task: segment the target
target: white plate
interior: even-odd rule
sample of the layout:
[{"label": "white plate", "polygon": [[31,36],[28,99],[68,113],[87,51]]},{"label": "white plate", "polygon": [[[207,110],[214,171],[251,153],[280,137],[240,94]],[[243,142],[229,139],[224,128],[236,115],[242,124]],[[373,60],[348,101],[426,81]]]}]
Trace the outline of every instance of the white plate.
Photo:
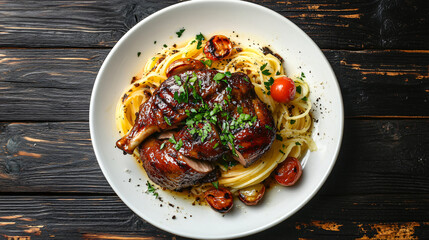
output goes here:
[{"label": "white plate", "polygon": [[[238,1],[190,1],[168,7],[144,19],[123,36],[108,55],[101,68],[94,85],[90,107],[90,126],[92,141],[97,159],[106,179],[123,202],[137,214],[153,225],[166,231],[186,237],[210,239],[219,238],[232,238],[244,236],[264,230],[286,219],[306,204],[322,185],[331,171],[339,151],[343,129],[343,110],[341,94],[336,78],[328,62],[316,44],[301,30],[286,18],[266,8],[250,3]],[[310,98],[314,105],[319,97],[313,116],[318,120],[313,135],[319,150],[307,154],[304,160],[305,164],[302,178],[297,186],[289,188],[279,187],[269,190],[259,206],[247,207],[235,200],[234,211],[223,216],[206,206],[192,206],[191,201],[171,196],[167,192],[158,191],[164,202],[172,202],[174,208],[165,203],[160,208],[160,203],[154,196],[145,193],[146,176],[131,156],[125,156],[115,147],[115,141],[120,137],[115,125],[114,113],[117,102],[123,90],[129,85],[131,78],[141,70],[148,58],[160,50],[164,44],[182,43],[191,39],[201,32],[206,36],[222,34],[232,37],[238,35],[238,39],[243,42],[259,42],[261,46],[268,45],[285,59],[286,71],[289,76],[297,76],[303,71],[311,88]],[[183,27],[186,29],[182,37],[178,39],[175,32]],[[141,52],[140,58],[136,53]]]}]

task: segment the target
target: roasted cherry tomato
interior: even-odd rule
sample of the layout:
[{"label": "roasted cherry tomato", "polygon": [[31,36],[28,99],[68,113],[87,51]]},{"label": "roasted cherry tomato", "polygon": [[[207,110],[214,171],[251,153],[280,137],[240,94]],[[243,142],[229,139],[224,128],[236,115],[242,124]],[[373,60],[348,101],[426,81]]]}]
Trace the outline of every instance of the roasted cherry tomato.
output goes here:
[{"label": "roasted cherry tomato", "polygon": [[265,191],[265,187],[262,183],[258,184],[239,190],[239,199],[244,203],[247,205],[257,205],[264,195]]},{"label": "roasted cherry tomato", "polygon": [[270,89],[272,98],[276,101],[281,103],[285,103],[289,102],[293,100],[296,92],[296,88],[293,80],[287,77],[280,77],[276,79],[275,79],[273,84]]},{"label": "roasted cherry tomato", "polygon": [[166,71],[167,78],[184,72],[190,70],[194,70],[205,69],[205,66],[201,61],[190,58],[183,58],[175,61],[170,64]]},{"label": "roasted cherry tomato", "polygon": [[284,186],[291,186],[295,184],[298,180],[302,174],[302,168],[300,163],[297,158],[292,157],[288,157],[286,160],[279,164],[279,166],[275,169],[274,173],[274,177],[276,181],[280,184]]},{"label": "roasted cherry tomato", "polygon": [[218,189],[214,188],[208,189],[205,193],[205,199],[210,206],[215,210],[221,213],[226,213],[230,211],[232,209],[233,205],[233,196],[232,194],[229,190],[225,188],[219,187]]},{"label": "roasted cherry tomato", "polygon": [[207,41],[204,50],[206,57],[212,60],[220,60],[230,55],[232,50],[232,44],[230,40],[225,36],[221,35],[215,35]]}]

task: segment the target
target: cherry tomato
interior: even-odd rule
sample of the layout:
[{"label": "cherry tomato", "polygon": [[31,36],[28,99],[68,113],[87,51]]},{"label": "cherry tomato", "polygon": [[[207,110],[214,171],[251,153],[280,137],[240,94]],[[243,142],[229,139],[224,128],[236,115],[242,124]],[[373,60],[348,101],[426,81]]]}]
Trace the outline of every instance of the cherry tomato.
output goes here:
[{"label": "cherry tomato", "polygon": [[291,186],[295,184],[301,176],[302,174],[302,168],[300,163],[297,158],[291,157],[289,157],[284,161],[275,169],[274,173],[274,177],[276,181],[280,184],[284,186]]},{"label": "cherry tomato", "polygon": [[293,80],[287,77],[280,77],[276,79],[275,79],[273,84],[270,89],[272,98],[276,101],[281,103],[285,103],[289,102],[293,100],[296,92],[296,88],[294,83]]},{"label": "cherry tomato", "polygon": [[212,60],[220,60],[229,56],[232,50],[232,44],[230,40],[225,36],[221,35],[215,35],[207,41],[204,50],[206,57]]},{"label": "cherry tomato", "polygon": [[264,185],[260,183],[243,189],[240,189],[238,193],[239,193],[239,199],[245,204],[250,206],[258,204],[264,195],[265,191],[265,187]]},{"label": "cherry tomato", "polygon": [[184,72],[190,70],[194,70],[205,69],[205,66],[201,61],[190,58],[184,58],[173,61],[170,65],[169,65],[166,71],[167,78]]},{"label": "cherry tomato", "polygon": [[233,196],[232,194],[228,189],[220,187],[217,189],[213,187],[205,192],[205,199],[210,206],[215,210],[221,213],[226,213],[230,211],[232,209],[233,205]]}]

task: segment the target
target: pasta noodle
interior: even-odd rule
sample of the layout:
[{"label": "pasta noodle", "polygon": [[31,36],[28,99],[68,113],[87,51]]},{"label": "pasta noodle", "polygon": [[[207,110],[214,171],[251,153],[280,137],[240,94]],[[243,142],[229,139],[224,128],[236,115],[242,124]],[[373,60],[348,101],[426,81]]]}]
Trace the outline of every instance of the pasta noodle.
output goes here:
[{"label": "pasta noodle", "polygon": [[[312,119],[310,114],[311,104],[309,96],[310,92],[308,84],[300,76],[294,79],[297,90],[294,100],[286,104],[278,103],[271,98],[265,85],[269,81],[285,75],[284,69],[280,60],[272,54],[264,54],[259,49],[242,47],[237,44],[229,57],[220,61],[213,61],[211,67],[221,71],[238,72],[243,72],[247,74],[254,86],[258,97],[266,104],[272,112],[274,120],[278,130],[276,139],[269,150],[256,162],[246,168],[239,164],[231,167],[218,163],[221,170],[221,176],[219,180],[219,185],[231,188],[233,192],[246,187],[260,183],[270,176],[271,172],[288,157],[301,158],[307,150],[313,151],[318,150],[311,136]],[[191,58],[203,61],[207,60],[203,52],[203,48],[197,49],[197,42],[193,40],[180,47],[165,48],[147,62],[139,76],[135,77],[131,85],[126,90],[118,103],[116,110],[116,126],[123,136],[133,127],[140,105],[146,101],[163,81],[167,79],[166,70],[171,63],[178,59],[185,58]],[[200,195],[209,185],[203,184],[193,188],[191,192],[196,195]],[[269,70],[270,75],[263,74],[263,70]],[[138,157],[138,151],[134,150],[134,155]]]}]

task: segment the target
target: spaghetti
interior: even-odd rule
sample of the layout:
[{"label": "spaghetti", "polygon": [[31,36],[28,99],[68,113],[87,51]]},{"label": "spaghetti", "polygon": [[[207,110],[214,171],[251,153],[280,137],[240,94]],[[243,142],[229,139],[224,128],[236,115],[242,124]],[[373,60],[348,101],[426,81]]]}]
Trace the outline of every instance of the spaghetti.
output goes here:
[{"label": "spaghetti", "polygon": [[[281,61],[271,53],[265,54],[258,49],[250,48],[243,48],[235,43],[232,53],[225,59],[218,61],[211,61],[206,58],[201,47],[205,42],[201,40],[193,40],[180,47],[165,48],[159,53],[148,60],[139,76],[133,78],[133,82],[126,90],[118,103],[116,110],[116,125],[121,134],[125,135],[133,126],[141,104],[148,100],[152,94],[167,77],[166,73],[167,67],[176,60],[183,58],[192,58],[203,62],[220,71],[242,72],[247,74],[254,86],[256,94],[268,106],[271,111],[278,130],[276,139],[269,150],[256,162],[246,168],[241,165],[230,166],[219,163],[221,170],[221,176],[218,181],[220,186],[228,187],[234,192],[241,189],[260,183],[269,177],[273,170],[288,157],[301,158],[307,150],[314,151],[318,149],[311,137],[312,118],[310,114],[311,106],[309,86],[304,80],[304,75],[293,79],[297,90],[294,100],[285,104],[274,101],[270,95],[269,88],[274,80],[285,75]],[[210,184],[202,184],[193,188],[191,192],[197,195],[201,194]],[[136,149],[133,154],[139,159],[139,154]]]}]

